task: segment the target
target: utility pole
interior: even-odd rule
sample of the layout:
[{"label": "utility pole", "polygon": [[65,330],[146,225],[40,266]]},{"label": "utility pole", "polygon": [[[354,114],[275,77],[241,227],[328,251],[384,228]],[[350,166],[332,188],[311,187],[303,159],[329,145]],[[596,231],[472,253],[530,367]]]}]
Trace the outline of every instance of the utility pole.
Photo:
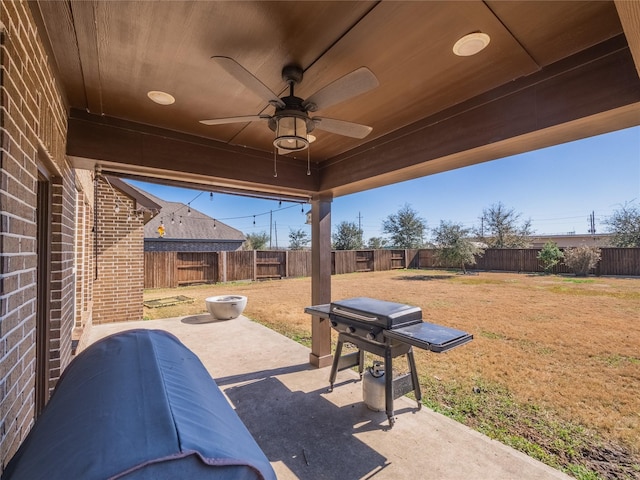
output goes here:
[{"label": "utility pole", "polygon": [[589,233],[595,236],[596,231],[595,226],[595,215],[593,210],[588,218],[589,226],[588,234]]},{"label": "utility pole", "polygon": [[360,238],[360,242],[363,244],[364,243],[362,227],[361,228],[361,223],[362,217],[361,212],[358,212],[358,230]]},{"label": "utility pole", "polygon": [[269,248],[271,251],[272,247],[272,237],[273,231],[272,214],[272,210],[270,210],[270,225],[269,244]]},{"label": "utility pole", "polygon": [[276,251],[278,248],[278,244],[277,227],[277,222],[274,222],[275,241],[275,243]]}]

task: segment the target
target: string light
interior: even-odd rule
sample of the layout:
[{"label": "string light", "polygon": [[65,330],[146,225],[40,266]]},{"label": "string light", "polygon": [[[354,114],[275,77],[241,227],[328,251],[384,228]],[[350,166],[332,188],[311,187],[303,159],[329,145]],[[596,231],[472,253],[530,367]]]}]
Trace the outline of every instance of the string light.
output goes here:
[{"label": "string light", "polygon": [[175,220],[173,215],[172,214],[171,223],[171,224],[175,224]]},{"label": "string light", "polygon": [[213,223],[213,229],[215,230],[217,228],[216,221],[214,218]]},{"label": "string light", "polygon": [[[233,220],[253,218],[253,225],[256,226],[256,217],[274,213],[271,210],[270,211],[257,214],[253,214],[233,217],[227,217],[216,220],[214,219],[213,229],[217,228],[217,221]],[[191,218],[191,211],[190,204],[198,198],[198,197],[207,192],[200,192],[196,197],[186,204],[183,204],[172,212],[168,212],[163,216],[171,216],[172,224],[175,222],[175,214],[187,206],[187,213]],[[291,205],[282,208],[282,200],[279,198],[279,207],[283,210],[295,207],[298,202],[296,202]],[[195,220],[209,221],[210,219],[206,217],[197,217]],[[304,207],[305,203],[300,203],[301,207],[301,212],[304,216]],[[179,224],[182,225],[182,216],[179,216]],[[213,199],[213,192],[209,192],[210,199]],[[162,225],[164,225],[162,220],[161,219]]]},{"label": "string light", "polygon": [[[116,193],[107,176],[102,175],[100,174],[101,177],[105,180],[111,191],[114,197],[116,204],[114,208],[115,213],[118,214],[120,213],[120,208],[121,202]],[[97,179],[97,175],[95,178]]]},{"label": "string light", "polygon": [[274,148],[274,168],[273,177],[276,178],[277,178],[277,148]]},{"label": "string light", "polygon": [[210,201],[213,201],[213,192],[210,192]]}]

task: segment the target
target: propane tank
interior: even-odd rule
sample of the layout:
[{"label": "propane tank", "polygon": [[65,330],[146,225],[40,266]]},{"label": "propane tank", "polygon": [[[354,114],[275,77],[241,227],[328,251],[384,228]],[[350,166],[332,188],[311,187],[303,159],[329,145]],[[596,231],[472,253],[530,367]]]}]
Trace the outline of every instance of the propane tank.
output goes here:
[{"label": "propane tank", "polygon": [[386,401],[385,388],[384,365],[382,362],[376,361],[372,366],[367,368],[363,376],[363,400],[369,409],[376,411],[386,411]]}]

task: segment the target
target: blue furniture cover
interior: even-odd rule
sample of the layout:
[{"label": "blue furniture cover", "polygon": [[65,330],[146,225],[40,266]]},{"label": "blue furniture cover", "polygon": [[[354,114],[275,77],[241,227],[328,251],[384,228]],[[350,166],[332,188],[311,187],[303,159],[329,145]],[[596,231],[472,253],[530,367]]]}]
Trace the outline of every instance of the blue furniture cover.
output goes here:
[{"label": "blue furniture cover", "polygon": [[48,404],[3,474],[2,480],[28,480],[47,479],[84,480],[113,478],[124,479],[276,479],[275,474],[268,460],[196,355],[172,335],[164,331],[139,329],[116,334],[97,342],[78,355],[65,370]]}]

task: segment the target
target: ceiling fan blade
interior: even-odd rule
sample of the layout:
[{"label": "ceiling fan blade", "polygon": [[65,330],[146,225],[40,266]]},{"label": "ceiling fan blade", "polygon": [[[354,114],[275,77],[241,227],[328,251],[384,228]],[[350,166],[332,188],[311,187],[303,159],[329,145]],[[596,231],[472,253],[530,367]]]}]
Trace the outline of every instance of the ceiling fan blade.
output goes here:
[{"label": "ceiling fan blade", "polygon": [[312,119],[315,124],[315,128],[332,133],[355,138],[362,139],[369,135],[373,129],[372,127],[351,122],[321,117],[314,117]]},{"label": "ceiling fan blade", "polygon": [[314,111],[327,108],[338,103],[366,92],[377,87],[379,83],[375,75],[367,67],[360,67],[352,72],[336,80],[318,91],[309,97],[302,105],[310,111]]},{"label": "ceiling fan blade", "polygon": [[250,72],[230,57],[218,56],[213,56],[212,59],[237,80],[256,94],[261,98],[271,104],[281,107],[285,106],[284,102],[262,82]]},{"label": "ceiling fan blade", "polygon": [[217,119],[201,120],[199,122],[206,125],[218,125],[236,123],[243,123],[261,120],[267,120],[272,117],[268,115],[252,115],[248,116],[241,116],[221,118]]}]

